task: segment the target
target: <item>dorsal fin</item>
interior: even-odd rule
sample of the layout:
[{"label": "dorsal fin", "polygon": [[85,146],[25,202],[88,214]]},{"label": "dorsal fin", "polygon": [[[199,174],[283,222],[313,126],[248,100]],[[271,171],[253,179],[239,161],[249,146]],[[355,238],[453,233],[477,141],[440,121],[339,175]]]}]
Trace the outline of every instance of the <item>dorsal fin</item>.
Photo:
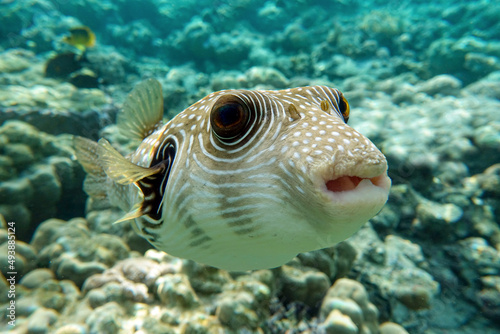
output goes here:
[{"label": "dorsal fin", "polygon": [[150,78],[138,84],[126,98],[122,111],[117,115],[117,124],[121,134],[128,138],[141,141],[153,132],[161,122],[163,117],[163,105],[162,88],[160,83],[156,79]]},{"label": "dorsal fin", "polygon": [[98,154],[99,158],[99,162],[106,174],[117,183],[125,185],[133,183],[152,175],[160,172],[164,169],[164,165],[158,165],[148,168],[139,166],[129,161],[113,148],[109,142],[105,139],[100,139],[98,143],[99,147]]}]

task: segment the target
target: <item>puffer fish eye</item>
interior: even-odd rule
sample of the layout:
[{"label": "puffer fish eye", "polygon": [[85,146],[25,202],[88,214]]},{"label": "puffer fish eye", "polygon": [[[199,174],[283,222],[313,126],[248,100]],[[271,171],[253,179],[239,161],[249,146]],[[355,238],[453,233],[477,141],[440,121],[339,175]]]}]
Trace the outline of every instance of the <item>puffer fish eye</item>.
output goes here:
[{"label": "puffer fish eye", "polygon": [[211,111],[210,120],[213,131],[219,139],[234,139],[244,132],[249,120],[249,112],[248,108],[240,99],[235,96],[223,96],[215,103]]},{"label": "puffer fish eye", "polygon": [[339,106],[340,111],[344,119],[345,123],[347,123],[349,118],[350,112],[350,108],[349,104],[347,100],[342,93],[340,93]]}]

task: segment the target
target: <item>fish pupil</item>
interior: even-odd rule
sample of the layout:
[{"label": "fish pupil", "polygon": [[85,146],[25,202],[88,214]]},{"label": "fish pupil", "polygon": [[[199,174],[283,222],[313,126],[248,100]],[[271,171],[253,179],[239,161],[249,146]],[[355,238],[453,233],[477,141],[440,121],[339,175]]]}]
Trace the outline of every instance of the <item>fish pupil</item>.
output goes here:
[{"label": "fish pupil", "polygon": [[241,137],[248,124],[250,117],[249,111],[245,104],[237,97],[232,95],[222,97],[215,103],[210,116],[210,120],[213,132],[221,141],[225,142],[232,141],[237,138]]},{"label": "fish pupil", "polygon": [[220,127],[230,127],[240,122],[242,118],[242,113],[241,106],[235,103],[230,103],[232,104],[227,104],[222,106],[217,110],[218,116],[217,120]]}]

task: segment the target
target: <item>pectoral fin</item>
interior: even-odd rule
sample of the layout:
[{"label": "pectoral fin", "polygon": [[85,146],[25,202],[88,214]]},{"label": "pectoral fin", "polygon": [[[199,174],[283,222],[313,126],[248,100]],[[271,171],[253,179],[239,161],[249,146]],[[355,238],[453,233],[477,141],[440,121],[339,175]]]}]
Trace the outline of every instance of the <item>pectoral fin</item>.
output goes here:
[{"label": "pectoral fin", "polygon": [[126,185],[134,183],[139,189],[139,194],[140,200],[128,213],[114,223],[117,223],[133,219],[149,213],[151,209],[151,206],[144,202],[144,189],[140,186],[144,183],[151,177],[155,179],[164,172],[166,167],[165,164],[159,164],[149,168],[139,166],[129,161],[124,157],[115,149],[111,145],[106,139],[100,139],[98,143],[98,150],[99,162],[107,176],[117,183],[124,185]]},{"label": "pectoral fin", "polygon": [[105,200],[107,197],[106,181],[107,177],[99,162],[99,157],[98,153],[99,149],[99,145],[95,142],[86,138],[75,136],[73,139],[73,145],[77,159],[87,173],[84,183],[84,191],[93,198],[101,200]]},{"label": "pectoral fin", "polygon": [[113,223],[114,224],[120,223],[123,222],[137,218],[145,214],[143,213],[142,209],[142,205],[141,203],[137,203],[132,209],[131,211],[130,211],[122,217]]},{"label": "pectoral fin", "polygon": [[132,184],[142,179],[162,171],[163,166],[154,166],[150,168],[147,168],[136,165],[129,161],[124,157],[115,149],[111,145],[106,139],[100,139],[98,143],[99,147],[98,156],[99,154],[99,161],[106,174],[115,182],[124,185]]}]

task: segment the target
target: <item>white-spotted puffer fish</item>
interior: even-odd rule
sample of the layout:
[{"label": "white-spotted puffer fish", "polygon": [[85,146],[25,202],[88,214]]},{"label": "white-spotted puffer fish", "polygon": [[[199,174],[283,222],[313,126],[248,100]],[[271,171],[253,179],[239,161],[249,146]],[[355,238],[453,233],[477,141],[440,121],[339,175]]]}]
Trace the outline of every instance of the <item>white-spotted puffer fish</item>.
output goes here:
[{"label": "white-spotted puffer fish", "polygon": [[388,176],[386,159],[371,141],[347,125],[349,106],[342,93],[335,89],[322,86],[303,87],[276,91],[266,90],[226,90],[213,93],[187,108],[162,126],[163,102],[161,86],[155,79],[148,79],[138,85],[126,99],[123,112],[118,116],[118,127],[130,137],[142,140],[136,151],[125,158],[103,138],[97,143],[81,137],[75,137],[76,156],[88,174],[84,189],[93,197],[107,198],[128,213],[121,220],[133,219],[133,225],[137,232],[157,248],[173,255],[228,270],[245,270],[278,267],[300,253],[329,247],[349,237],[380,210],[387,200],[391,182]]}]

